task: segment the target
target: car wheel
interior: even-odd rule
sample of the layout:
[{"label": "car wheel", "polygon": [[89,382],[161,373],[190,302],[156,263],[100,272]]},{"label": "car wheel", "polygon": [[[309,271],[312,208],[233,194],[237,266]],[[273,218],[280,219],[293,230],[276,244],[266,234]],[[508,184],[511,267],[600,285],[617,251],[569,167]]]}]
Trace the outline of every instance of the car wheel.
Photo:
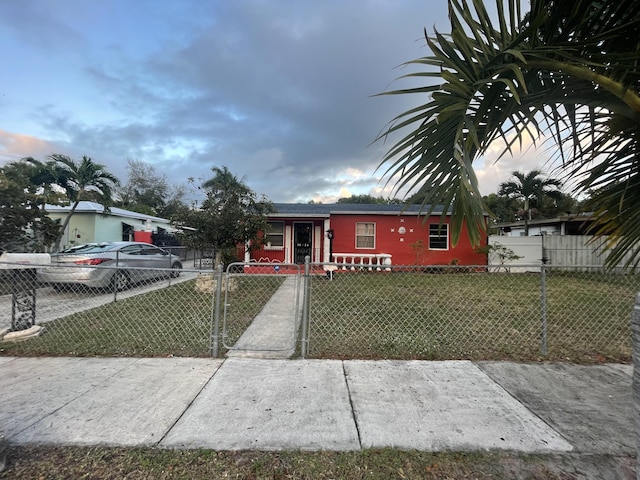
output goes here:
[{"label": "car wheel", "polygon": [[112,278],[112,287],[118,292],[126,290],[130,287],[131,281],[129,275],[126,271],[117,270]]},{"label": "car wheel", "polygon": [[173,264],[171,268],[172,269],[171,274],[170,273],[171,278],[175,278],[179,277],[181,273],[180,271],[182,268],[182,264],[178,262],[177,262]]}]

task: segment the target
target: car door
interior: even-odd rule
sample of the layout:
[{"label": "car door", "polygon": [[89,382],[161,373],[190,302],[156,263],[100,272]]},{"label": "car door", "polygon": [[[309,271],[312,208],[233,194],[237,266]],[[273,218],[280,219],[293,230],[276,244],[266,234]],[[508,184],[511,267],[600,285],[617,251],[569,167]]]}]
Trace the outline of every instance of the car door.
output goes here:
[{"label": "car door", "polygon": [[[129,267],[142,268],[146,267],[141,245],[137,245],[128,245],[122,248],[118,252],[118,265],[122,267]],[[139,282],[145,279],[147,275],[145,271],[141,270],[128,270],[128,273],[133,283]]]},{"label": "car door", "polygon": [[[169,260],[169,255],[164,250],[152,245],[142,245],[141,248],[142,255],[144,258],[145,267],[158,269],[159,268],[167,269],[171,267]],[[159,271],[149,270],[145,273],[149,274],[149,278],[155,278],[169,276],[168,271]]]}]

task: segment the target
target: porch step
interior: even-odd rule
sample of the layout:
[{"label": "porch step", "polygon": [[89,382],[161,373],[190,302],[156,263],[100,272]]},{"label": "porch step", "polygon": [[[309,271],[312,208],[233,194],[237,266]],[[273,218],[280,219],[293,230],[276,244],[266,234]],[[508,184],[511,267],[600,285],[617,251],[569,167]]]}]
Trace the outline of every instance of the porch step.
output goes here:
[{"label": "porch step", "polygon": [[[259,313],[245,332],[225,356],[230,357],[284,359],[290,358],[295,352],[297,335],[301,318],[302,302],[302,277],[298,275],[287,275],[286,279]],[[298,312],[295,312],[295,296],[298,282],[301,282],[298,291]]]}]

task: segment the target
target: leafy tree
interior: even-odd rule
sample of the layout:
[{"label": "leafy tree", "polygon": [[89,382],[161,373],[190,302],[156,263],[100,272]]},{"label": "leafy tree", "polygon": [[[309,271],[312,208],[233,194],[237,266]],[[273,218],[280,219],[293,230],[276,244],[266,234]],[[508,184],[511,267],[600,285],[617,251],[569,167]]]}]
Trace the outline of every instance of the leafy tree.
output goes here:
[{"label": "leafy tree", "polygon": [[141,213],[166,218],[178,214],[187,207],[184,201],[185,189],[181,186],[171,186],[166,175],[158,173],[154,165],[140,160],[129,160],[127,166],[128,180],[126,184],[117,190],[120,198],[116,204],[120,207]]},{"label": "leafy tree", "polygon": [[[499,139],[504,145],[503,156],[528,137],[536,139],[544,132],[558,147],[563,171],[580,179],[578,191],[598,190],[596,220],[599,226],[597,233],[610,233],[608,264],[620,264],[624,254],[640,244],[640,164],[638,155],[640,136],[640,3],[634,0],[530,0],[530,10],[526,11],[521,0],[496,1],[497,15],[494,22],[481,1],[448,0],[451,34],[425,35],[430,55],[406,63],[419,69],[404,76],[427,84],[387,92],[383,94],[410,94],[423,101],[394,119],[377,139],[400,133],[400,138],[389,150],[383,160],[386,176],[391,179],[398,177],[395,188],[428,189],[444,200],[445,207],[452,206],[452,242],[457,243],[465,219],[473,245],[480,245],[485,226],[481,216],[487,207],[479,191],[472,163]],[[640,249],[636,249],[626,266],[640,263]]]},{"label": "leafy tree", "polygon": [[256,194],[241,180],[236,177],[225,167],[212,167],[213,177],[203,182],[201,188],[205,191],[206,197],[200,209],[193,209],[186,212],[181,224],[195,230],[185,230],[181,237],[185,244],[200,250],[213,249],[216,255],[216,264],[223,262],[227,264],[237,260],[238,247],[250,242],[254,248],[262,244],[261,234],[267,230],[267,215],[275,211],[271,203],[264,197],[258,199]]},{"label": "leafy tree", "polygon": [[43,163],[19,162],[11,162],[0,169],[0,251],[23,251],[28,252],[41,251],[47,246],[51,245],[58,236],[60,228],[59,222],[50,219],[43,207],[44,203],[56,197],[49,187],[51,178],[47,168]]},{"label": "leafy tree", "polygon": [[500,196],[495,193],[493,193],[483,197],[483,200],[492,214],[491,222],[496,223],[512,222],[516,220],[516,214],[521,208],[523,204],[519,200],[504,196]]},{"label": "leafy tree", "polygon": [[517,254],[510,248],[497,242],[478,248],[476,251],[480,253],[484,253],[488,254],[490,264],[497,260],[499,264],[495,271],[500,271],[500,268],[504,268],[506,272],[510,272],[510,268],[506,264],[517,260],[524,257]]},{"label": "leafy tree", "polygon": [[529,222],[532,218],[531,214],[533,205],[537,205],[541,204],[543,198],[548,197],[556,199],[560,199],[561,192],[557,189],[562,186],[562,182],[556,179],[545,179],[541,177],[542,172],[539,170],[534,170],[528,173],[514,171],[512,175],[515,179],[500,184],[498,194],[499,195],[522,200],[524,205],[525,237],[529,234]]},{"label": "leafy tree", "polygon": [[543,197],[536,209],[537,216],[541,218],[551,218],[569,214],[573,214],[579,212],[579,202],[569,194],[560,191],[556,198]]},{"label": "leafy tree", "polygon": [[53,163],[48,165],[55,172],[56,182],[65,192],[67,198],[71,205],[71,209],[63,222],[60,234],[55,242],[54,251],[59,250],[61,239],[80,201],[87,200],[95,200],[100,202],[107,212],[112,203],[112,189],[119,184],[119,179],[107,171],[105,166],[94,162],[91,158],[84,156],[78,163],[66,155],[54,154],[49,157]]}]

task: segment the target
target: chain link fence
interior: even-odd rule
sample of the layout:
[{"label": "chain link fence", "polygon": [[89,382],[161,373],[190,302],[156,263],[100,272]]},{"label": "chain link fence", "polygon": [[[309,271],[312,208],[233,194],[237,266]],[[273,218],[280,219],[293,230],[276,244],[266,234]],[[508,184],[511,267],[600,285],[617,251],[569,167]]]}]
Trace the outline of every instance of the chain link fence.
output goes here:
[{"label": "chain link fence", "polygon": [[[114,280],[107,286],[100,288],[87,288],[78,283],[48,285],[40,283],[36,274],[32,285],[22,284],[16,286],[15,273],[22,270],[2,270],[0,281],[0,313],[0,354],[97,356],[204,356],[210,353],[212,295],[199,287],[199,278],[208,276],[199,271],[185,270],[178,273],[169,269],[157,269],[94,267],[104,269]],[[11,306],[15,301],[16,287],[27,291],[32,287],[36,299],[34,324],[40,329],[16,330],[14,310]],[[121,274],[126,274],[131,282],[122,287],[114,281]],[[74,268],[50,265],[47,269],[63,268],[68,272]],[[78,268],[78,277],[83,269]]]},{"label": "chain link fence", "polygon": [[370,272],[366,270],[336,270],[329,281],[326,277],[312,277],[310,313],[309,356],[317,358],[470,359],[475,360],[495,359],[522,360],[544,359],[583,362],[608,361],[629,361],[631,357],[630,316],[636,292],[640,289],[640,275],[627,275],[614,271],[605,271],[600,267],[578,272],[568,268],[532,265],[529,273],[521,265],[518,273],[482,266],[394,267],[392,272]]},{"label": "chain link fence", "polygon": [[[4,265],[0,272],[0,355],[144,356],[223,356],[277,297],[287,304],[304,306],[301,316],[291,316],[297,330],[298,353],[311,358],[348,358],[512,360],[562,360],[578,362],[630,361],[632,348],[630,321],[635,295],[640,289],[640,275],[604,270],[600,267],[558,267],[534,265],[536,272],[514,272],[482,266],[393,267],[391,271],[348,268],[333,264],[308,264],[303,274],[297,266],[238,264],[225,272],[186,268],[178,273],[168,269],[137,269],[143,281],[133,282],[121,291],[114,283],[100,289],[41,284],[36,270],[29,275],[17,265]],[[299,290],[306,295],[279,295],[290,277],[303,281]],[[266,333],[273,325],[267,321],[262,327]]]}]

